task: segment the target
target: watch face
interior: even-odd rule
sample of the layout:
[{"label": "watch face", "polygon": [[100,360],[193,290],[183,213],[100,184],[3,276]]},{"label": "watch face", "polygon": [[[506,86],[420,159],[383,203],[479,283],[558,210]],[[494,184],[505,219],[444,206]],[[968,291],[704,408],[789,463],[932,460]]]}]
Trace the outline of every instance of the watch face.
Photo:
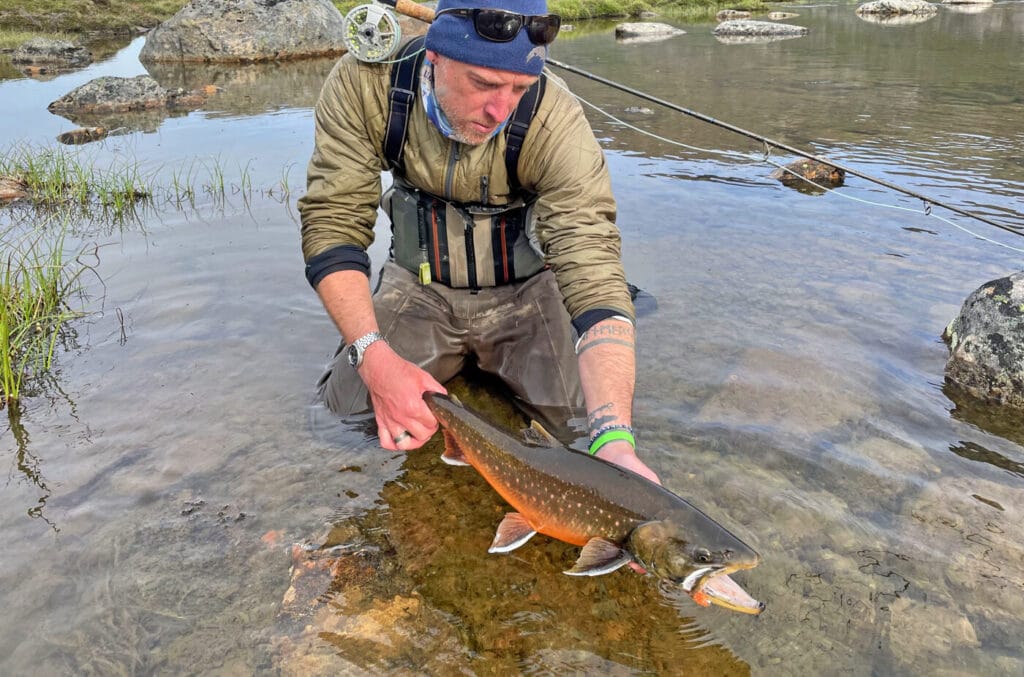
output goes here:
[{"label": "watch face", "polygon": [[359,360],[359,352],[357,346],[353,344],[347,348],[347,357],[350,365],[354,367],[358,366]]}]

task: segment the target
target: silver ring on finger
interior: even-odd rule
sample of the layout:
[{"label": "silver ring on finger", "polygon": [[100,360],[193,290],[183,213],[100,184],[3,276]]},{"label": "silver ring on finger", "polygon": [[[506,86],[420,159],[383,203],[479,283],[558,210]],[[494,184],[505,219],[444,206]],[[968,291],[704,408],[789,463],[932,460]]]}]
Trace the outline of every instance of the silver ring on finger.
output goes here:
[{"label": "silver ring on finger", "polygon": [[411,434],[407,431],[403,431],[398,434],[393,436],[393,442],[397,445],[410,438]]}]

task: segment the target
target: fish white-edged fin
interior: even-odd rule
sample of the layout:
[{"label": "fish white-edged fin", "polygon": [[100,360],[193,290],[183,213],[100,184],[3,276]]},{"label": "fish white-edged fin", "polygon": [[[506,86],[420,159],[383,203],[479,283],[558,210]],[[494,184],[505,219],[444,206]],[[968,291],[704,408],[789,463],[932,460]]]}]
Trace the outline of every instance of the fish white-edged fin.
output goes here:
[{"label": "fish white-edged fin", "polygon": [[580,555],[572,569],[563,572],[568,575],[581,576],[596,576],[610,573],[634,560],[632,556],[618,545],[604,538],[594,537],[583,548]]},{"label": "fish white-edged fin", "polygon": [[510,552],[520,547],[537,533],[520,513],[507,513],[497,530],[494,539],[488,551],[490,553],[505,553]]},{"label": "fish white-edged fin", "polygon": [[470,465],[466,460],[464,454],[461,449],[454,436],[444,429],[443,436],[445,443],[445,449],[441,456],[441,460],[449,465],[456,466],[466,466]]}]

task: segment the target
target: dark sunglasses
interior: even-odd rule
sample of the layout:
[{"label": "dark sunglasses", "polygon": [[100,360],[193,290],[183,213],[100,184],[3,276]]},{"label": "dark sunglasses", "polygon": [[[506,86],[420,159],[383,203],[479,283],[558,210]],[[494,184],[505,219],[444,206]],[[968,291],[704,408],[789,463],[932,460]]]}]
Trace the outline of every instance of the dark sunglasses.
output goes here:
[{"label": "dark sunglasses", "polygon": [[508,42],[513,40],[525,26],[530,42],[536,45],[547,45],[554,41],[560,29],[561,17],[555,14],[539,15],[525,15],[498,9],[481,9],[451,8],[437,12],[435,18],[445,14],[449,14],[472,19],[478,35],[488,40],[496,42]]}]

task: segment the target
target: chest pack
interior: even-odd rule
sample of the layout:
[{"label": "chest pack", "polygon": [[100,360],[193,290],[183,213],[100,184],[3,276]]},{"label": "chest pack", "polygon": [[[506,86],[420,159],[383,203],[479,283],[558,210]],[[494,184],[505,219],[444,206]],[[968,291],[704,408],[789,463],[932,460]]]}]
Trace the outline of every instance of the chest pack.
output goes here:
[{"label": "chest pack", "polygon": [[[391,254],[396,263],[417,274],[422,284],[438,281],[451,287],[477,289],[526,279],[545,267],[535,244],[531,244],[532,226],[532,209],[536,196],[523,189],[518,179],[518,161],[528,129],[545,89],[544,74],[524,95],[505,127],[506,149],[504,160],[510,188],[517,197],[509,204],[494,207],[485,203],[456,203],[417,189],[405,180],[403,157],[410,115],[418,92],[419,78],[425,56],[422,36],[407,42],[398,53],[391,75],[388,116],[383,147],[384,155],[395,182],[382,198],[382,206],[391,219],[393,236]],[[485,200],[488,177],[481,177],[481,193]]]}]

